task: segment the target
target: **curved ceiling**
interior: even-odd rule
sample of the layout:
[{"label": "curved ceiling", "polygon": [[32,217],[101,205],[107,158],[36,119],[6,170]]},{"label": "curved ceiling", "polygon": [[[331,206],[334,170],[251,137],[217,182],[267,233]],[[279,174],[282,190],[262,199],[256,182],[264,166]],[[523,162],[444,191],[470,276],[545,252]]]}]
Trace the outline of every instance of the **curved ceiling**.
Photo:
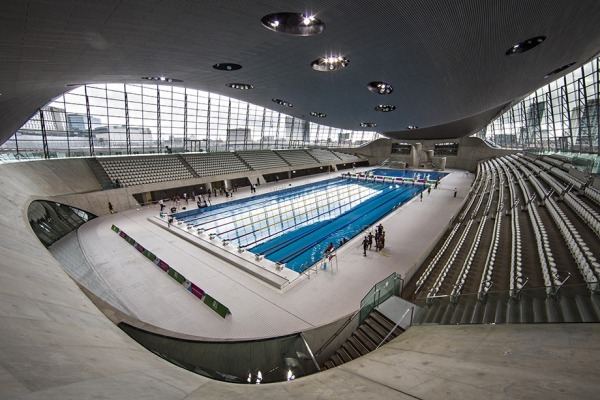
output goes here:
[{"label": "curved ceiling", "polygon": [[[571,62],[577,63],[561,73],[568,73],[596,55],[600,49],[600,2],[593,0],[570,2],[559,0],[505,0],[500,2],[471,0],[417,2],[412,0],[388,0],[357,2],[328,0],[311,2],[299,1],[240,1],[163,2],[70,0],[46,1],[11,1],[3,1],[0,19],[0,144],[5,141],[40,107],[67,90],[69,84],[114,82],[143,83],[142,76],[164,76],[182,80],[184,86],[232,97],[301,118],[345,129],[358,129],[361,122],[377,122],[376,129],[389,137],[403,139],[430,139],[453,138],[469,135],[483,126],[505,105],[547,83],[546,74]],[[308,12],[322,20],[326,26],[322,34],[301,37],[272,31],[261,25],[262,16],[283,11]],[[348,58],[349,63],[345,68],[329,72],[314,71],[310,65],[315,59],[338,55]],[[517,43],[536,36],[546,36],[546,41],[528,52],[506,55],[507,50]],[[395,89],[390,95],[379,95],[368,90],[371,81],[385,81]],[[212,66],[220,63],[236,63],[243,67],[238,70],[217,70]],[[254,89],[240,91],[225,86],[232,82],[250,84]],[[391,104],[397,108],[391,112],[375,112],[377,104]],[[274,98],[290,102],[294,107],[281,107],[271,102]],[[325,113],[326,118],[311,117],[310,112]],[[408,125],[419,126],[414,130],[406,130]]]}]

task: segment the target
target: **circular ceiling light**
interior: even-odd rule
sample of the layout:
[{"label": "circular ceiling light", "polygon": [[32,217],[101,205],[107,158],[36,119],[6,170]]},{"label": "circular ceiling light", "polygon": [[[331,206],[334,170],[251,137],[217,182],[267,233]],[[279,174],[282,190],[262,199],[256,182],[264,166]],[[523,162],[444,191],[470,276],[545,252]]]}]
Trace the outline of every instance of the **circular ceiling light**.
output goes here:
[{"label": "circular ceiling light", "polygon": [[294,106],[290,103],[284,100],[278,99],[272,99],[272,101],[280,105],[287,107],[292,107]]},{"label": "circular ceiling light", "polygon": [[406,129],[411,130],[418,129],[418,126],[412,125],[410,125],[406,127]]},{"label": "circular ceiling light", "polygon": [[241,90],[249,90],[254,88],[253,86],[249,84],[239,83],[227,83],[226,86],[230,88]]},{"label": "circular ceiling light", "polygon": [[506,51],[506,55],[511,55],[528,51],[532,49],[542,43],[546,38],[546,36],[537,36],[516,44],[514,45]]},{"label": "circular ceiling light", "polygon": [[213,64],[213,68],[224,71],[233,71],[241,69],[242,67],[241,65],[233,63],[219,63],[214,65]]},{"label": "circular ceiling light", "polygon": [[292,35],[303,36],[309,36],[319,34],[323,32],[325,28],[325,23],[310,13],[302,13],[282,12],[278,13],[269,14],[261,18],[261,22],[264,27],[273,31]]},{"label": "circular ceiling light", "polygon": [[141,77],[141,79],[146,80],[162,82],[168,83],[177,82],[183,82],[183,80],[171,78],[163,76],[148,76],[146,77]]},{"label": "circular ceiling light", "polygon": [[393,87],[388,83],[380,81],[375,81],[368,83],[367,87],[371,92],[376,93],[382,95],[387,95],[392,93],[393,91]]},{"label": "circular ceiling light", "polygon": [[368,122],[362,122],[358,125],[361,127],[365,127],[370,128],[376,127],[377,125],[376,123]]},{"label": "circular ceiling light", "polygon": [[571,67],[576,64],[576,62],[572,62],[554,70],[544,76],[544,78],[547,78],[553,75],[559,74],[561,72]]},{"label": "circular ceiling light", "polygon": [[310,115],[315,117],[322,118],[326,117],[326,114],[318,112],[316,112],[312,111],[311,113],[310,111]]},{"label": "circular ceiling light", "polygon": [[396,108],[396,106],[387,104],[388,105],[383,105],[383,104],[381,105],[377,105],[374,109],[379,112],[390,112],[395,110]]},{"label": "circular ceiling light", "polygon": [[311,66],[314,70],[324,72],[328,72],[338,70],[344,68],[349,64],[349,60],[345,57],[339,56],[329,57],[320,58],[312,62]]}]

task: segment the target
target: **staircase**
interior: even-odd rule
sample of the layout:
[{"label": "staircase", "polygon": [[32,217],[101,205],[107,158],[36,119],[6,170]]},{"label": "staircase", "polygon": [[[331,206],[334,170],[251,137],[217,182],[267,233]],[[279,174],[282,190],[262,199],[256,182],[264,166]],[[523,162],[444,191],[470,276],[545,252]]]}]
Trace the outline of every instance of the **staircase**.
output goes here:
[{"label": "staircase", "polygon": [[565,323],[588,322],[600,322],[600,294],[594,293],[570,293],[564,292],[554,296],[534,296],[524,293],[517,299],[506,296],[498,297],[490,296],[478,301],[475,297],[459,298],[458,302],[452,302],[447,299],[437,299],[429,304],[420,308],[414,319],[414,325],[429,324],[470,324],[533,323]]},{"label": "staircase", "polygon": [[85,161],[88,166],[93,174],[96,178],[101,186],[103,190],[109,189],[113,189],[115,186],[111,179],[100,163],[96,158],[85,158]]},{"label": "staircase", "polygon": [[191,166],[187,161],[181,154],[178,154],[176,155],[179,161],[183,164],[187,171],[191,173],[194,178],[197,178],[201,176],[191,167]]},{"label": "staircase", "polygon": [[[324,364],[324,368],[327,369],[335,367],[364,355],[376,349],[379,345],[390,341],[400,335],[404,330],[399,327],[394,327],[397,325],[377,310],[373,310],[365,320],[346,341]],[[392,332],[383,343],[382,342],[391,330]]]}]

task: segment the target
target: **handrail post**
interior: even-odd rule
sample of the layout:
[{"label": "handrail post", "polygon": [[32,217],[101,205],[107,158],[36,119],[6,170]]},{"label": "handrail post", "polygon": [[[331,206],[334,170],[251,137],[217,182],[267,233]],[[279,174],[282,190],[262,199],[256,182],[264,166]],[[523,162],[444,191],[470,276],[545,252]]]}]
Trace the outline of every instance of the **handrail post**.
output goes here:
[{"label": "handrail post", "polygon": [[[378,345],[375,350],[377,350],[380,346],[384,344],[384,343],[387,339],[399,325],[401,321],[402,321],[409,311],[413,310],[414,308],[414,306],[412,306],[412,307],[406,310],[402,316],[395,325],[382,340]],[[412,312],[411,314],[411,320],[412,318]]]},{"label": "handrail post", "polygon": [[320,371],[320,368],[317,362],[315,357],[312,352],[312,351],[305,338],[302,332],[301,331],[300,336],[313,362],[317,369],[317,371]]}]

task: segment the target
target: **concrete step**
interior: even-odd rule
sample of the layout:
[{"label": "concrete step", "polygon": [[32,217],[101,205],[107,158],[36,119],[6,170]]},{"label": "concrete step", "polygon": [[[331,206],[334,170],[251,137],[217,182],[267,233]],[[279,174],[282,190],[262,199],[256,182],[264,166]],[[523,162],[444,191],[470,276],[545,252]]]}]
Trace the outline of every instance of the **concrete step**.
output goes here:
[{"label": "concrete step", "polygon": [[361,341],[357,338],[355,334],[353,334],[348,340],[348,342],[352,344],[355,349],[362,355],[369,353],[369,351]]},{"label": "concrete step", "polygon": [[486,303],[481,301],[477,301],[475,304],[470,323],[478,324],[479,323],[483,323],[484,321],[484,312],[486,304]]},{"label": "concrete step", "polygon": [[345,351],[351,358],[351,359],[355,359],[361,356],[357,349],[355,349],[351,343],[347,341],[347,342],[342,345],[342,347]]},{"label": "concrete step", "polygon": [[575,298],[576,306],[583,322],[600,322],[600,317],[595,311],[592,302],[591,298],[579,295],[576,295]]},{"label": "concrete step", "polygon": [[520,310],[520,323],[534,323],[534,315],[532,299],[525,297],[521,297],[519,302]]},{"label": "concrete step", "polygon": [[547,312],[545,306],[544,302],[545,303],[544,299],[534,298],[532,302],[533,314],[534,323],[548,322],[549,320]]},{"label": "concrete step", "polygon": [[355,333],[356,336],[361,342],[369,351],[373,351],[377,347],[378,343],[375,343],[369,336],[365,331],[362,326],[360,327],[359,327]]},{"label": "concrete step", "polygon": [[582,322],[582,318],[577,307],[577,305],[574,298],[570,296],[560,296],[559,303],[560,308],[560,312],[563,318],[562,319],[563,322]]}]

